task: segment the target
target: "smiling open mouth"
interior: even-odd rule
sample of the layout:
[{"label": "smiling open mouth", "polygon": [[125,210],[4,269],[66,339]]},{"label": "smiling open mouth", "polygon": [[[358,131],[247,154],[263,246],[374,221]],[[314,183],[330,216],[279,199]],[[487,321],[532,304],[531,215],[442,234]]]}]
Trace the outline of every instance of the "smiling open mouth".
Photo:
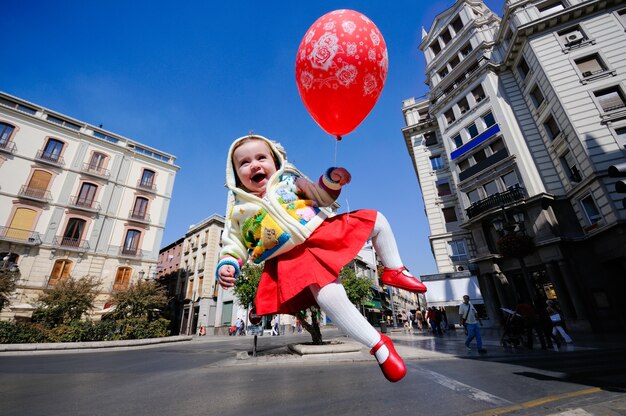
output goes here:
[{"label": "smiling open mouth", "polygon": [[257,183],[262,181],[262,180],[266,178],[266,175],[263,173],[258,173],[251,177],[251,179],[252,181]]}]

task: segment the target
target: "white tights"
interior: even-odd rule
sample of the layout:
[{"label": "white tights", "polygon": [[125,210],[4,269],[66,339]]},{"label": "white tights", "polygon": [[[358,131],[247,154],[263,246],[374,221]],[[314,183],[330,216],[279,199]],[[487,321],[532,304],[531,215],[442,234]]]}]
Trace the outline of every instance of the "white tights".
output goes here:
[{"label": "white tights", "polygon": [[[339,279],[321,288],[317,285],[311,285],[310,289],[318,305],[332,320],[334,324],[346,334],[355,340],[370,348],[374,347],[379,341],[381,336],[349,300],[343,286]],[[378,213],[373,231],[370,237],[376,251],[385,267],[397,268],[403,266],[400,258],[394,236],[388,221],[382,214]],[[389,352],[386,346],[382,346],[375,354],[379,364],[387,359]]]}]

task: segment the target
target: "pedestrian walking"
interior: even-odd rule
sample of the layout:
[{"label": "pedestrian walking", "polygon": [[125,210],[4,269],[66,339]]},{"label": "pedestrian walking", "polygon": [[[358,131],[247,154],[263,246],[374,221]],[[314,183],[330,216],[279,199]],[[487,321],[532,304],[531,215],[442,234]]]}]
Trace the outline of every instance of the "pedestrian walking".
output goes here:
[{"label": "pedestrian walking", "polygon": [[463,295],[463,302],[459,306],[459,311],[460,321],[462,325],[466,326],[467,330],[467,336],[465,340],[465,345],[468,351],[471,352],[471,343],[474,338],[476,339],[477,348],[478,352],[482,354],[487,352],[483,347],[480,326],[482,326],[482,321],[473,305],[470,303],[470,299],[468,295]]},{"label": "pedestrian walking", "polygon": [[552,330],[552,334],[556,337],[557,333],[560,334],[566,343],[573,343],[573,339],[568,335],[563,326],[563,318],[559,308],[558,307],[555,302],[551,300],[547,300],[547,305],[546,310],[550,317],[553,326]]}]

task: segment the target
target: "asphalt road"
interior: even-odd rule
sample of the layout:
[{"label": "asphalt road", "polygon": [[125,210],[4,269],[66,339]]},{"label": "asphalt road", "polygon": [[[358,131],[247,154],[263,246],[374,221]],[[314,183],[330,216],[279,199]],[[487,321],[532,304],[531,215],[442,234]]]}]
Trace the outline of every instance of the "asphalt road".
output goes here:
[{"label": "asphalt road", "polygon": [[[397,339],[396,343],[405,356],[408,369],[407,377],[399,383],[389,383],[381,375],[377,365],[364,351],[362,359],[353,362],[337,361],[314,362],[289,359],[276,355],[267,361],[233,360],[236,353],[251,350],[252,337],[234,337],[101,352],[80,352],[53,354],[0,355],[0,416],[76,415],[96,416],[129,415],[137,416],[184,415],[291,415],[468,415],[472,414],[543,415],[558,414],[564,410],[626,397],[626,348],[584,349],[564,353],[536,351],[522,354],[491,350],[487,356],[469,355],[458,347],[459,339],[434,339],[416,336]],[[298,339],[293,337],[259,337],[260,348],[267,351]],[[424,359],[425,350],[443,351],[435,357]]]}]

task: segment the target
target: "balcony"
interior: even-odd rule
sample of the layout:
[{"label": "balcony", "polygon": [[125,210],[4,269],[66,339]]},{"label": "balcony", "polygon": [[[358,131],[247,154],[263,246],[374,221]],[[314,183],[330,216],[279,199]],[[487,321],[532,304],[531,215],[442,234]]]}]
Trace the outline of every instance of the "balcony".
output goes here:
[{"label": "balcony", "polygon": [[502,207],[507,205],[525,199],[525,189],[518,185],[516,185],[503,192],[493,194],[486,198],[476,202],[466,209],[466,214],[469,220],[470,219],[490,210]]},{"label": "balcony", "polygon": [[157,193],[156,185],[152,182],[147,182],[140,180],[137,183],[137,188],[153,193]]},{"label": "balcony", "polygon": [[35,158],[37,161],[48,164],[53,166],[60,167],[64,166],[65,164],[63,157],[57,154],[53,153],[46,152],[43,150],[39,150],[36,155]]},{"label": "balcony", "polygon": [[14,228],[8,227],[0,226],[0,241],[5,241],[24,244],[33,246],[42,244],[39,233],[33,231]]},{"label": "balcony", "polygon": [[93,165],[89,163],[83,163],[81,170],[81,172],[92,176],[108,179],[110,176],[110,171],[107,169]]},{"label": "balcony", "polygon": [[11,154],[15,152],[16,150],[16,144],[11,141],[5,140],[7,141],[0,141],[0,152],[10,153]]},{"label": "balcony", "polygon": [[509,156],[508,152],[506,148],[504,148],[491,155],[483,160],[468,168],[462,171],[459,175],[459,180],[463,181],[493,166],[497,163],[505,159]]},{"label": "balcony", "polygon": [[87,241],[82,239],[65,237],[61,236],[55,236],[53,244],[56,247],[73,251],[84,252],[89,251],[90,247]]},{"label": "balcony", "polygon": [[151,221],[150,217],[148,213],[144,211],[140,211],[131,210],[129,213],[128,218],[133,221],[142,223],[149,224]]},{"label": "balcony", "polygon": [[33,200],[39,202],[49,203],[52,199],[50,192],[48,190],[31,187],[27,185],[23,185],[18,193],[18,197]]},{"label": "balcony", "polygon": [[133,258],[141,258],[143,257],[143,253],[139,248],[133,247],[119,247],[119,251],[118,254],[120,257]]},{"label": "balcony", "polygon": [[78,196],[71,196],[70,198],[69,205],[74,208],[86,211],[93,212],[99,212],[101,208],[100,203],[94,200]]}]

